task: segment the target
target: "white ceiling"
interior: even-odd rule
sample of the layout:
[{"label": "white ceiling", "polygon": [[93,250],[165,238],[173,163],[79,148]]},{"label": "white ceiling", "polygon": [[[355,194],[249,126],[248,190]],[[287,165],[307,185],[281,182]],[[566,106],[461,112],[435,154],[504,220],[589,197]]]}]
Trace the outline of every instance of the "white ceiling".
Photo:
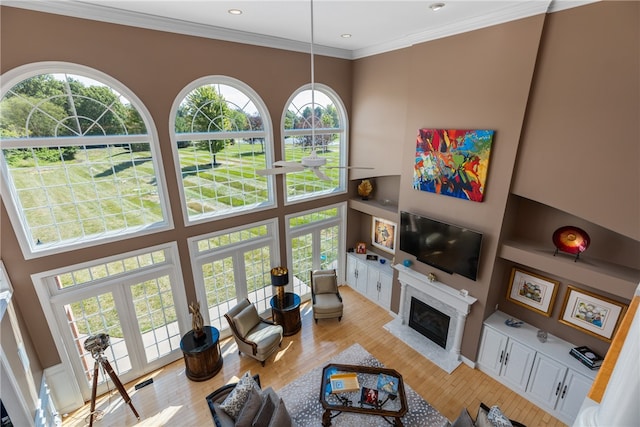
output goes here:
[{"label": "white ceiling", "polygon": [[[360,58],[409,46],[414,44],[547,12],[553,12],[590,3],[597,0],[356,0],[347,1],[331,0],[313,0],[314,46],[315,53],[350,59]],[[96,20],[205,37],[305,52],[309,52],[311,36],[311,0],[42,0],[4,0],[5,5]],[[428,7],[438,1],[446,5],[435,12]],[[242,15],[228,14],[229,9],[242,9]],[[346,33],[351,34],[350,38],[340,37]]]}]

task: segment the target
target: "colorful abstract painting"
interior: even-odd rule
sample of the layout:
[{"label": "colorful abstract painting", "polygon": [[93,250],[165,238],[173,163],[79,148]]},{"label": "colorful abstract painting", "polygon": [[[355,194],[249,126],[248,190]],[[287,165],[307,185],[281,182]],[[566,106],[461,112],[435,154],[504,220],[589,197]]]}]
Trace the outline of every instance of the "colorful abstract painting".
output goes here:
[{"label": "colorful abstract painting", "polygon": [[415,189],[454,197],[477,202],[482,202],[484,193],[490,154],[494,132],[493,130],[460,130],[438,129],[420,129],[417,137],[413,185]]}]

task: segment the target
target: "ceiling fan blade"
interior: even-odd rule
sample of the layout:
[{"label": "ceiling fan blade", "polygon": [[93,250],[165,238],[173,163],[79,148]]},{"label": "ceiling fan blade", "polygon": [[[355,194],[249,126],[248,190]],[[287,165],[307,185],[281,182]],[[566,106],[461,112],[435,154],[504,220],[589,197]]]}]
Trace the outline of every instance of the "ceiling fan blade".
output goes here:
[{"label": "ceiling fan blade", "polygon": [[323,180],[327,181],[331,181],[331,178],[330,178],[319,169],[317,168],[312,168],[313,171],[317,177]]},{"label": "ceiling fan blade", "polygon": [[375,168],[371,167],[367,167],[351,166],[325,166],[325,169],[365,169],[372,170]]},{"label": "ceiling fan blade", "polygon": [[291,172],[299,172],[304,170],[304,167],[299,166],[301,167],[281,167],[258,170],[256,172],[257,175],[264,176],[272,175],[285,174]]},{"label": "ceiling fan blade", "polygon": [[273,163],[273,166],[288,167],[297,167],[301,168],[303,167],[301,163],[297,162],[282,161],[281,159],[281,161],[277,161]]}]

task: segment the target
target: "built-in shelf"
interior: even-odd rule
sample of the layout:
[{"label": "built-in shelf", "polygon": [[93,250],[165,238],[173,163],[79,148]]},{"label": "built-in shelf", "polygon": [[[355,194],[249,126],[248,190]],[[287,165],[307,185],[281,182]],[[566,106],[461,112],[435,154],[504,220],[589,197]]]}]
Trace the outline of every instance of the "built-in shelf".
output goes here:
[{"label": "built-in shelf", "polygon": [[398,206],[395,204],[378,200],[371,200],[353,199],[353,198],[348,201],[349,208],[374,216],[384,218],[392,221],[397,222]]},{"label": "built-in shelf", "polygon": [[605,289],[610,293],[631,299],[640,280],[640,271],[635,269],[611,263],[606,261],[589,258],[588,254],[584,254],[576,261],[573,255],[561,253],[554,256],[555,249],[551,245],[543,246],[535,242],[509,240],[502,244],[499,254],[501,258],[555,275],[569,279],[597,289]]}]

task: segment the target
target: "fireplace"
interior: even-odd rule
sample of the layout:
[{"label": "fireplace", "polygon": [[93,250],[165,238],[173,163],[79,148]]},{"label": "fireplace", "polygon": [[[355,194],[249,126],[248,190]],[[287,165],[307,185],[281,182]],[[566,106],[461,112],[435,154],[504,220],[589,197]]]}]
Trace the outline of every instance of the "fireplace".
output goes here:
[{"label": "fireplace", "polygon": [[436,280],[432,280],[427,276],[412,269],[401,265],[393,265],[398,272],[398,280],[401,286],[400,305],[397,318],[385,325],[386,329],[410,346],[420,354],[434,363],[448,373],[452,372],[461,364],[461,345],[466,319],[471,307],[477,300],[466,292],[462,292]]},{"label": "fireplace", "polygon": [[450,320],[449,316],[421,301],[412,296],[408,325],[441,347],[446,349],[447,339]]}]

